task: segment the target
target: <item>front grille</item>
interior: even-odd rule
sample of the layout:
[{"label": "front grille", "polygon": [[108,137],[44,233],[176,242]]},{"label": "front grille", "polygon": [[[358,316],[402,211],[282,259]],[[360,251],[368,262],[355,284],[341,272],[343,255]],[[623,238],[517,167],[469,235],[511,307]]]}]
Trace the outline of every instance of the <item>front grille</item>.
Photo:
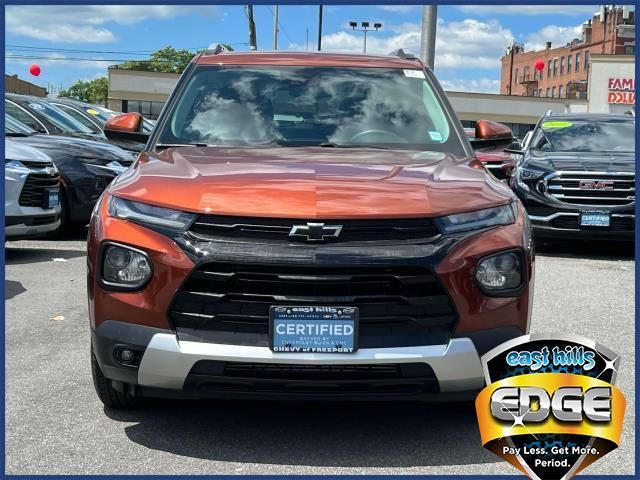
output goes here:
[{"label": "front grille", "polygon": [[[633,232],[635,229],[635,217],[631,216],[624,216],[624,217],[612,215],[610,221],[610,226],[606,228],[595,227],[595,229],[601,229],[605,231],[622,232]],[[579,215],[563,216],[565,215],[554,218],[550,222],[551,226],[555,228],[579,230],[584,227],[580,227]]]},{"label": "front grille", "polygon": [[44,162],[34,161],[22,160],[19,162],[25,166],[25,167],[33,169],[48,168],[50,168],[54,166],[53,162]]},{"label": "front grille", "polygon": [[632,204],[635,200],[635,173],[621,173],[611,174],[607,173],[575,172],[568,173],[562,172],[551,178],[547,182],[548,195],[564,203],[574,205],[605,206],[618,206]]},{"label": "front grille", "polygon": [[27,177],[19,198],[19,205],[26,207],[42,207],[43,205],[45,192],[50,189],[55,189],[59,188],[59,175],[52,175],[36,173],[29,173]]},{"label": "front grille", "polygon": [[187,377],[184,387],[187,391],[197,390],[212,393],[234,393],[304,395],[325,395],[338,396],[361,395],[386,395],[436,393],[439,389],[437,380],[431,367],[424,363],[348,365],[308,365],[265,363],[233,362],[202,360],[195,364]]},{"label": "front grille", "polygon": [[[190,234],[200,240],[222,240],[255,242],[260,241],[271,243],[308,242],[304,237],[289,237],[290,232],[295,225],[307,225],[308,220],[245,217],[208,215],[200,215],[190,229]],[[376,220],[313,220],[312,223],[323,223],[328,226],[338,225],[342,227],[339,235],[335,238],[325,238],[326,242],[399,241],[432,238],[440,234],[432,220],[423,218],[418,219]]]},{"label": "front grille", "polygon": [[447,294],[433,273],[423,267],[332,267],[266,266],[207,263],[197,268],[176,296],[170,314],[171,320],[179,335],[220,343],[268,346],[269,320],[269,306],[274,305],[318,305],[355,306],[359,308],[359,348],[366,348],[441,344],[447,342],[458,318]]}]

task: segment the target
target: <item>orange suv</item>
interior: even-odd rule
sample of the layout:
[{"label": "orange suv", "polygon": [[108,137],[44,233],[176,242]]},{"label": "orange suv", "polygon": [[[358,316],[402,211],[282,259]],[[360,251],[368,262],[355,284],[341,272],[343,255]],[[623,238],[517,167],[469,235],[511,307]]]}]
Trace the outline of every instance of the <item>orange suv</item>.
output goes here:
[{"label": "orange suv", "polygon": [[[499,343],[528,332],[533,288],[533,246],[527,217],[519,200],[476,159],[471,145],[433,73],[418,60],[408,55],[374,56],[309,53],[206,53],[196,56],[181,77],[147,140],[139,113],[128,113],[110,119],[104,131],[111,139],[148,143],[132,166],[111,183],[94,209],[88,239],[88,284],[93,376],[99,398],[109,407],[132,407],[145,397],[400,399],[468,398],[484,386],[479,356]],[[478,141],[511,143],[511,131],[496,123],[479,121],[474,136]]]}]

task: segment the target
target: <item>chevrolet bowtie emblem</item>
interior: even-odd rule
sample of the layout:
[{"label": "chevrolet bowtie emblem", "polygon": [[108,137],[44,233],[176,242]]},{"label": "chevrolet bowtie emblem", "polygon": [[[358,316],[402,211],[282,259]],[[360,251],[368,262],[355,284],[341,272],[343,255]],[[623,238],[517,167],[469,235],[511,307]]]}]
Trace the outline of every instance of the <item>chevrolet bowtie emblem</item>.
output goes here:
[{"label": "chevrolet bowtie emblem", "polygon": [[298,238],[303,238],[309,242],[323,242],[327,240],[338,238],[343,227],[340,225],[326,225],[323,223],[313,223],[307,222],[306,225],[294,225],[289,233],[289,237]]}]

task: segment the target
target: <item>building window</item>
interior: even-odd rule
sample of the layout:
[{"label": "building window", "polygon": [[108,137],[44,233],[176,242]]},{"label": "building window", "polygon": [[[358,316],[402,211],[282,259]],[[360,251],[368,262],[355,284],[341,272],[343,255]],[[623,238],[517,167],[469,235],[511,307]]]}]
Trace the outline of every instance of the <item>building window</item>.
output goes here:
[{"label": "building window", "polygon": [[560,62],[560,75],[563,75],[564,73],[564,71],[565,57],[561,57]]},{"label": "building window", "polygon": [[548,86],[546,89],[546,95],[544,96],[549,97],[550,92],[550,88]]},{"label": "building window", "polygon": [[519,70],[517,67],[515,70],[515,82],[517,85],[520,81],[518,76],[519,74]]},{"label": "building window", "polygon": [[563,87],[561,84],[558,88],[558,96],[559,98],[563,98]]},{"label": "building window", "polygon": [[585,50],[584,63],[585,67],[585,71],[588,71],[589,69],[589,53],[591,53],[587,50],[586,52]]},{"label": "building window", "polygon": [[551,61],[548,61],[547,64],[548,69],[547,70],[547,78],[550,78],[551,76]]},{"label": "building window", "polygon": [[558,60],[556,59],[554,59],[553,64],[553,74],[555,78],[557,76],[558,64]]},{"label": "building window", "polygon": [[124,100],[122,103],[122,111],[128,113],[133,112],[137,112],[141,114],[146,118],[151,119],[157,119],[161,110],[164,105],[165,104],[162,102],[142,101],[134,100]]},{"label": "building window", "polygon": [[541,97],[542,95],[542,89],[539,89],[538,92],[538,96]]},{"label": "building window", "polygon": [[580,53],[576,53],[575,67],[575,71],[578,72],[580,71]]},{"label": "building window", "polygon": [[572,61],[572,56],[568,56],[567,59],[567,74],[569,74],[571,73]]},{"label": "building window", "polygon": [[556,94],[556,88],[554,85],[552,88],[552,98],[555,98]]},{"label": "building window", "polygon": [[635,49],[634,45],[625,45],[624,47],[624,51],[625,55],[635,55]]}]

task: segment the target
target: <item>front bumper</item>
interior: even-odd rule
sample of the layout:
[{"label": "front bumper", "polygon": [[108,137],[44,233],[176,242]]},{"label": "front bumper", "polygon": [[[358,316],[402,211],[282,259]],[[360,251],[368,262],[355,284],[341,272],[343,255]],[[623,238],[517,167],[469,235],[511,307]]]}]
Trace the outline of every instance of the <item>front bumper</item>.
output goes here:
[{"label": "front bumper", "polygon": [[546,215],[529,215],[533,231],[536,237],[540,238],[559,239],[585,238],[594,239],[609,239],[632,240],[635,235],[635,215],[628,213],[611,213],[612,227],[600,229],[594,228],[586,229],[582,229],[578,226],[579,222],[579,212],[566,212],[562,211]]}]

